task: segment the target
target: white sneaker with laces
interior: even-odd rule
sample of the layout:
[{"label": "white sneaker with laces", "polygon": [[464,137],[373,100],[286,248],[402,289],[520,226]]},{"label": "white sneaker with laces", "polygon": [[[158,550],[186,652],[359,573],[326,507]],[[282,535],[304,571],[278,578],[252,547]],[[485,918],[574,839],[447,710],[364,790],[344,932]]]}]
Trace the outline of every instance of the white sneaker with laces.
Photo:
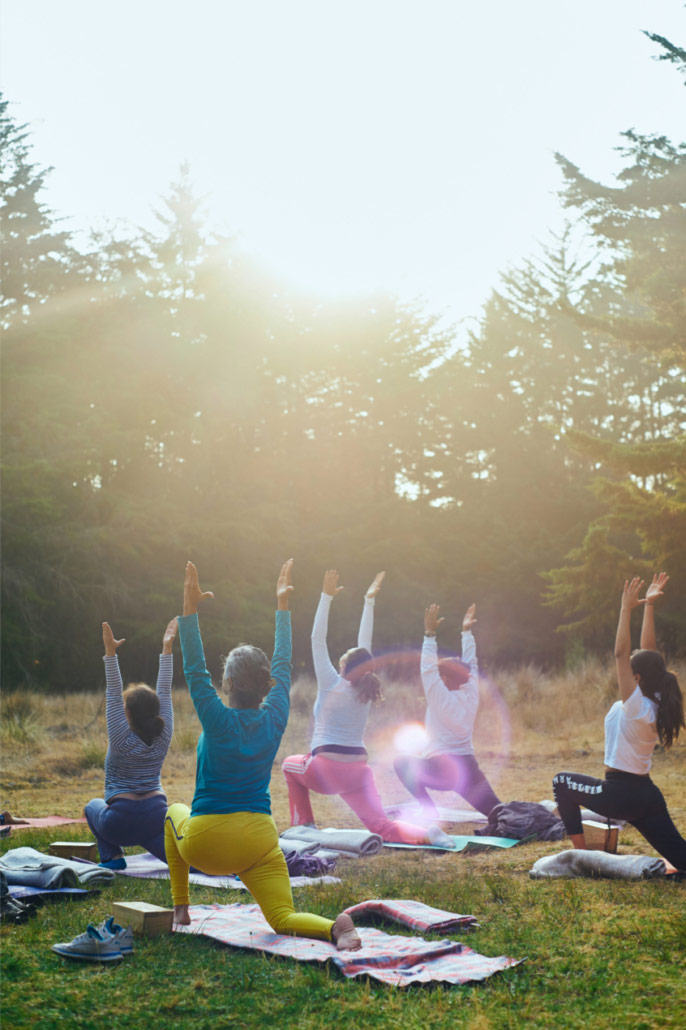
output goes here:
[{"label": "white sneaker with laces", "polygon": [[124,929],[121,925],[114,923],[114,917],[110,916],[96,927],[98,931],[106,940],[109,936],[116,941],[123,956],[124,955],[132,954],[134,949],[134,940],[133,931],[131,925]]},{"label": "white sneaker with laces", "polygon": [[123,958],[119,945],[114,937],[106,937],[100,933],[98,929],[90,923],[85,933],[78,936],[70,942],[57,943],[52,946],[52,950],[64,957],[85,961],[119,961]]}]

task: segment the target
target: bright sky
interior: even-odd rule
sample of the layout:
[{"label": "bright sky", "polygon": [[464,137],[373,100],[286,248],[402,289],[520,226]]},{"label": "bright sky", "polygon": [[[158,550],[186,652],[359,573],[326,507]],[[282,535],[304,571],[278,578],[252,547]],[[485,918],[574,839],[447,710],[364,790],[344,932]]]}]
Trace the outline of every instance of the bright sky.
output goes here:
[{"label": "bright sky", "polygon": [[614,149],[624,128],[684,137],[684,85],[672,66],[650,59],[658,50],[639,30],[648,29],[685,45],[686,21],[682,0],[367,0],[19,0],[2,0],[2,86],[17,120],[31,124],[36,163],[54,166],[45,199],[76,230],[120,219],[151,227],[151,212],[186,159],[198,193],[204,194],[210,226],[237,236],[244,248],[300,288],[334,294],[386,288],[456,318],[476,315],[501,270],[534,252],[548,230],[562,224],[556,193],[561,181],[552,154],[559,149],[589,175],[607,180],[621,166]]}]

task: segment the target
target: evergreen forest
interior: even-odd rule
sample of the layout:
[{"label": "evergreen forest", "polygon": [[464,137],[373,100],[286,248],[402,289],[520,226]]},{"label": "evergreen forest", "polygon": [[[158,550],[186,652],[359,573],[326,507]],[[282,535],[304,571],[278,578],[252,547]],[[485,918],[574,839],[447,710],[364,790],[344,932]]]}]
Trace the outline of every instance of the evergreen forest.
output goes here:
[{"label": "evergreen forest", "polygon": [[[0,102],[2,396],[2,661],[4,689],[84,690],[102,685],[101,621],[127,639],[125,671],[153,683],[163,628],[179,612],[185,561],[197,563],[203,588],[216,594],[203,611],[203,635],[214,675],[222,653],[243,640],[271,649],[275,577],[283,560],[294,556],[294,665],[297,673],[309,670],[309,634],[325,568],[337,568],[344,586],[329,633],[332,655],[354,642],[363,591],[379,569],[388,573],[377,611],[375,642],[398,675],[414,675],[425,604],[439,602],[446,618],[442,644],[458,650],[462,611],[477,603],[480,659],[489,667],[571,665],[610,650],[622,582],[629,575],[668,571],[672,581],[660,613],[661,644],[672,657],[686,652],[686,144],[628,129],[619,136],[623,168],[614,183],[592,181],[569,155],[557,155],[567,228],[502,275],[468,333],[446,325],[440,314],[381,295],[331,302],[296,293],[250,260],[235,241],[209,229],[186,166],[158,206],[155,231],[111,229],[78,244],[43,198],[50,169],[34,164],[30,130],[16,121],[9,97]],[[686,76],[686,50],[652,35],[665,74]]]}]

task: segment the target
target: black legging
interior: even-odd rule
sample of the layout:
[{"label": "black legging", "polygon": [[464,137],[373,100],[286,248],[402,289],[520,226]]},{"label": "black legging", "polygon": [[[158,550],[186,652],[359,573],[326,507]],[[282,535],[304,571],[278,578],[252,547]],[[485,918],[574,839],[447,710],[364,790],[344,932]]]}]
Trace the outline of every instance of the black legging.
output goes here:
[{"label": "black legging", "polygon": [[440,754],[426,758],[419,758],[415,756],[399,756],[394,763],[395,772],[406,787],[431,814],[436,814],[436,808],[427,792],[427,788],[443,791],[454,791],[466,799],[472,806],[483,814],[488,815],[492,808],[500,803],[473,755]]},{"label": "black legging", "polygon": [[625,820],[635,827],[655,850],[679,870],[686,870],[686,841],[679,833],[669,815],[663,795],[649,777],[611,769],[603,781],[583,774],[563,772],[553,778],[553,789],[560,816],[569,835],[583,833],[580,809],[582,805],[603,816]]}]

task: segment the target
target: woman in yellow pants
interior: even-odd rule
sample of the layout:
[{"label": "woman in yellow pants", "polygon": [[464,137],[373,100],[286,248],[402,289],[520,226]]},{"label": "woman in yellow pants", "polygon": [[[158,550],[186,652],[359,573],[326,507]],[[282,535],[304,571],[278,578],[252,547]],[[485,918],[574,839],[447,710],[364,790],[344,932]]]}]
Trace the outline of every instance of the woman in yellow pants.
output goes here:
[{"label": "woman in yellow pants", "polygon": [[196,567],[190,561],[186,566],[183,615],[178,621],[185,675],[193,703],[203,728],[197,747],[196,787],[192,807],[175,803],[168,809],[165,824],[165,847],[170,873],[175,923],[190,924],[188,885],[189,865],[213,875],[238,874],[259,905],[274,932],[334,941],[339,950],[354,950],[362,946],[349,915],[341,912],[335,921],[312,914],[294,911],[289,875],[270,809],[269,783],[273,762],[287,723],[290,701],[291,628],[288,607],[292,561],[285,562],[278,579],[275,645],[271,666],[261,649],[243,644],[229,654],[224,667],[223,686],[228,693],[229,707],[225,706],[214,688],[206,665],[196,612],[200,601],[213,595],[200,589]]}]

